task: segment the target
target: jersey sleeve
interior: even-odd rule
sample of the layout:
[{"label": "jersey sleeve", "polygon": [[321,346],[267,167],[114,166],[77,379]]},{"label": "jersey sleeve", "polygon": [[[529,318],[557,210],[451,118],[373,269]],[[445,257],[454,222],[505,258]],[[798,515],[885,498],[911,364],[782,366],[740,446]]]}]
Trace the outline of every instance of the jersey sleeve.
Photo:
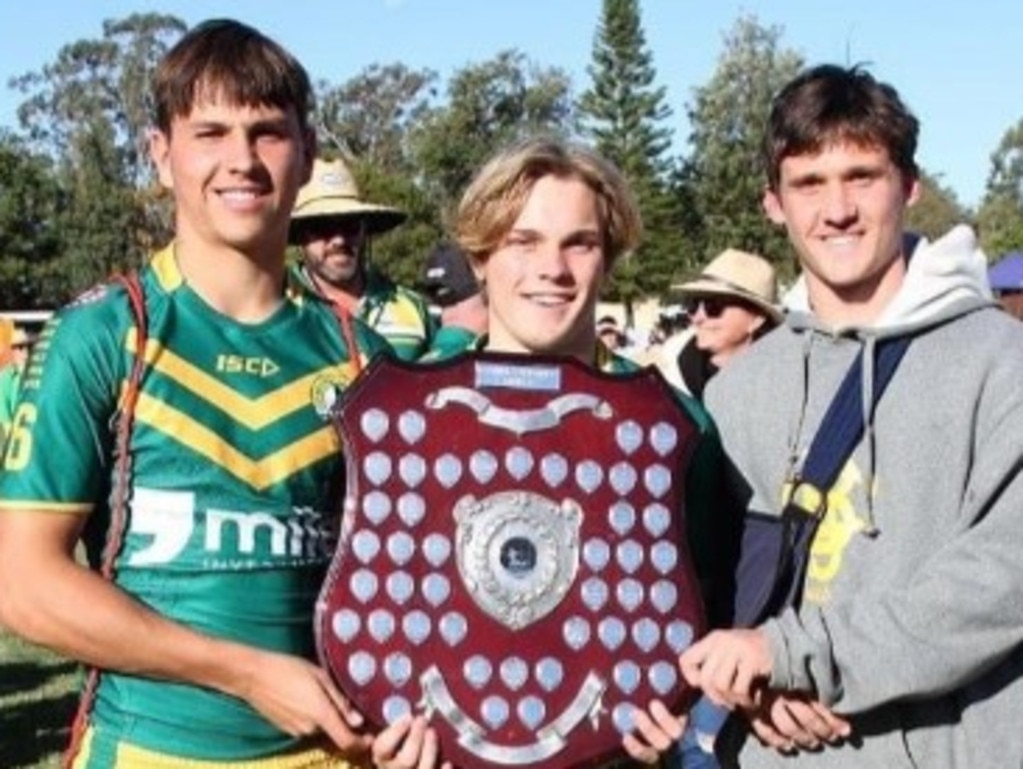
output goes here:
[{"label": "jersey sleeve", "polygon": [[38,509],[59,512],[88,513],[104,495],[109,481],[112,456],[112,428],[127,357],[125,346],[129,324],[117,305],[128,303],[115,287],[81,305],[73,305],[58,312],[45,327],[24,377],[20,402],[14,416],[0,474],[0,511],[12,509]]}]

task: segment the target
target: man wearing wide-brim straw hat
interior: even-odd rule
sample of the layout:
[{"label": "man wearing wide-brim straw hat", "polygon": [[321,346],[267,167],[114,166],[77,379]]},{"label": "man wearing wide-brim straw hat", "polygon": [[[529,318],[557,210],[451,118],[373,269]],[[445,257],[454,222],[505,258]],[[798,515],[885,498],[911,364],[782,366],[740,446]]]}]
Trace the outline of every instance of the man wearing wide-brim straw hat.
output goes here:
[{"label": "man wearing wide-brim straw hat", "polygon": [[298,271],[302,280],[341,309],[357,315],[387,340],[398,357],[407,360],[415,360],[428,348],[435,330],[426,302],[418,293],[395,283],[368,263],[370,237],[394,229],[406,219],[405,212],[363,200],[351,172],[344,162],[339,160],[316,160],[310,181],[299,193],[292,214],[289,241],[301,248],[302,262]]}]

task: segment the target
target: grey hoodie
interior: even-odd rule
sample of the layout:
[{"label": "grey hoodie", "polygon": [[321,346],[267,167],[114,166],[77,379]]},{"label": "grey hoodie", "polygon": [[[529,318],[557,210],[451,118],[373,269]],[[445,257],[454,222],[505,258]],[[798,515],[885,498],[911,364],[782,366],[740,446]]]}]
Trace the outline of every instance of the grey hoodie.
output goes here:
[{"label": "grey hoodie", "polygon": [[786,757],[748,738],[740,756],[742,768],[776,766],[991,769],[1023,766],[1023,342],[1023,325],[995,307],[987,287],[985,260],[968,228],[960,227],[933,243],[921,241],[912,254],[903,286],[873,327],[828,330],[818,324],[797,287],[786,323],[724,369],[709,385],[706,399],[751,511],[777,516],[781,509],[785,481],[798,469],[823,414],[856,355],[865,347],[869,364],[876,340],[910,333],[914,339],[877,407],[862,399],[868,430],[828,496],[828,510],[814,542],[803,605],[763,624],[773,655],[772,686],[809,692],[852,720],[854,735],[841,746]]}]

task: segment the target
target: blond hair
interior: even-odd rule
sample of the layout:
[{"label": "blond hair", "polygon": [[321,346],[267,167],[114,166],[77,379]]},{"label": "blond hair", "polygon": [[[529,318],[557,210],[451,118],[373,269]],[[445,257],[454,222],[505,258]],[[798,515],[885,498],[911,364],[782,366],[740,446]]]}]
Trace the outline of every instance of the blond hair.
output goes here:
[{"label": "blond hair", "polygon": [[606,259],[609,266],[619,255],[637,248],[642,234],[642,224],[638,206],[628,184],[616,167],[588,147],[549,139],[531,139],[512,146],[492,157],[477,174],[466,190],[458,207],[454,229],[458,244],[474,264],[482,263],[499,247],[523,209],[535,183],[545,176],[579,179],[592,189],[596,197]]}]

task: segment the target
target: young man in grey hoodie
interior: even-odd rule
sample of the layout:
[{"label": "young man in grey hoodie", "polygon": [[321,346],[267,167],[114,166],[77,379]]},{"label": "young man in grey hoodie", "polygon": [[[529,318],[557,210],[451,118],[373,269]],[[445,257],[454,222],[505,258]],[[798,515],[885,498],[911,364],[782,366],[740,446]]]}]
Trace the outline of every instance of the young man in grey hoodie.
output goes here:
[{"label": "young man in grey hoodie", "polygon": [[[784,325],[714,379],[705,399],[717,422],[750,516],[778,516],[825,413],[854,358],[864,353],[863,391],[856,399],[867,429],[826,496],[824,516],[812,544],[802,601],[753,628],[714,632],[681,655],[682,673],[714,701],[743,711],[760,740],[747,737],[737,757],[744,769],[775,766],[991,769],[1023,766],[1023,416],[1023,325],[995,307],[987,287],[984,259],[969,228],[958,227],[934,242],[904,238],[904,215],[920,193],[915,151],[919,124],[893,89],[860,70],[827,65],[807,70],[784,88],[773,104],[764,145],[769,176],[764,205],[770,220],[785,227],[803,270],[804,281]],[[904,335],[912,339],[882,398],[872,403],[877,344]]]}]

